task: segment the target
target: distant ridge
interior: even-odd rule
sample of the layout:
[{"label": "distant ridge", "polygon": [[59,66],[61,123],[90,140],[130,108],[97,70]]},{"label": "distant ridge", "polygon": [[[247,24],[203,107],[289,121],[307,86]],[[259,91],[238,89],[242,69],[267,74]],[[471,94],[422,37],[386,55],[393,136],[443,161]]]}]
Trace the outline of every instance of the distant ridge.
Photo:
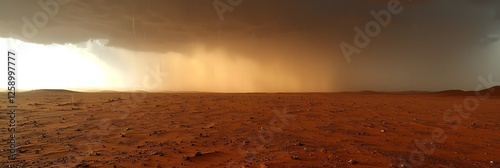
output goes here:
[{"label": "distant ridge", "polygon": [[[444,91],[434,92],[438,94],[457,95],[475,95],[476,91],[472,91],[454,90],[446,90]],[[487,89],[485,89],[478,91],[481,92],[483,94],[484,94],[491,91],[492,93],[489,94],[494,95],[500,95],[500,86],[495,86]]]},{"label": "distant ridge", "polygon": [[[475,95],[476,91],[452,90],[446,90],[434,92],[424,91],[403,91],[393,92],[381,91],[364,90],[355,92],[351,91],[339,92],[247,92],[251,94],[260,93],[269,93],[273,94],[290,93],[341,93],[362,94],[432,94],[455,95]],[[142,90],[119,91],[113,90],[93,90],[77,91],[62,89],[37,89],[33,90],[22,90],[18,92],[31,92],[35,93],[40,92],[48,93],[46,92],[57,93],[220,93],[218,92],[210,92],[188,91],[164,91],[150,92]],[[486,89],[480,90],[481,94],[484,94],[491,91],[490,95],[496,96],[500,96],[500,86],[496,86]],[[0,90],[0,92],[7,92],[7,90]],[[246,93],[241,93],[244,94]]]},{"label": "distant ridge", "polygon": [[500,86],[495,86],[493,87],[492,87],[488,89],[481,90],[481,92],[483,92],[490,91],[490,89],[493,93],[490,94],[495,95],[500,95]]},{"label": "distant ridge", "polygon": [[380,93],[382,92],[378,92],[370,90],[364,90],[359,92],[360,93],[371,94]]},{"label": "distant ridge", "polygon": [[74,93],[78,93],[80,92],[70,90],[60,89],[34,89],[36,90],[24,91],[27,92],[54,92],[61,93],[65,92]]},{"label": "distant ridge", "polygon": [[63,93],[68,93],[66,92],[73,93],[120,93],[135,92],[142,93],[147,91],[139,90],[122,91],[110,90],[81,90],[77,91],[64,89],[36,89],[34,90],[30,90],[20,91],[23,92],[46,92]]},{"label": "distant ridge", "polygon": [[443,94],[465,94],[468,92],[461,90],[443,90],[445,91],[440,91],[434,93]]}]

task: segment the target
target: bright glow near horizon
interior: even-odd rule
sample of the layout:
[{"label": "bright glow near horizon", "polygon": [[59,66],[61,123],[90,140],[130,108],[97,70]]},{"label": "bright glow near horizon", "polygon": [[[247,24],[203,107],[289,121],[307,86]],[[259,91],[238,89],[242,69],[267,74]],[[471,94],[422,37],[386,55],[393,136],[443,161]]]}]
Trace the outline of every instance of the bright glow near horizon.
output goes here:
[{"label": "bright glow near horizon", "polygon": [[[117,84],[119,84],[121,80],[118,75],[114,70],[99,59],[95,54],[89,51],[93,43],[99,44],[101,41],[86,42],[79,45],[69,44],[60,45],[58,44],[45,45],[15,41],[10,42],[19,42],[18,50],[16,54],[17,62],[17,74],[18,90],[49,89],[91,90],[100,90],[116,88]],[[0,38],[0,46],[7,46],[9,41],[14,39]],[[1,65],[2,69],[7,69],[6,58]],[[0,80],[3,83],[7,83],[7,78],[3,76]],[[2,51],[6,56],[7,51]],[[6,74],[1,75],[6,77]]]},{"label": "bright glow near horizon", "polygon": [[[229,53],[222,49],[209,50],[201,45],[193,44],[191,53],[187,55],[173,52],[159,53],[133,51],[107,46],[107,40],[102,39],[72,44],[56,44],[46,45],[21,42],[17,50],[17,90],[50,89],[66,89],[79,91],[100,90],[132,91],[136,90],[155,91],[195,91],[218,92],[275,92],[326,91],[332,87],[332,82],[321,78],[313,79],[321,82],[315,82],[308,80],[304,80],[304,76],[299,75],[290,70],[291,66],[285,64],[281,61],[269,61],[260,63],[250,58]],[[7,46],[10,39],[0,38],[0,46]],[[0,82],[5,83],[4,91],[7,86],[6,72],[1,77]],[[0,68],[7,69],[7,59],[2,60]],[[6,59],[7,51],[0,51],[5,54]]]}]

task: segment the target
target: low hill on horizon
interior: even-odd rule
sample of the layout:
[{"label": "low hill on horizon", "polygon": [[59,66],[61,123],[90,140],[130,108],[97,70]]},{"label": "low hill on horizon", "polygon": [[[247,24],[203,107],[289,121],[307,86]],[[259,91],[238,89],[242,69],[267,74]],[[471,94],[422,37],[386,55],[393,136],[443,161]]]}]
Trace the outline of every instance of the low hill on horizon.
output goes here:
[{"label": "low hill on horizon", "polygon": [[[444,90],[446,91],[433,92],[436,93],[440,94],[455,95],[460,95],[467,94],[467,95],[471,94],[475,94],[477,91],[473,91],[455,90]],[[491,89],[491,95],[500,95],[500,86],[495,86],[486,89],[480,90],[478,91],[480,92],[483,94],[486,92],[490,92]]]},{"label": "low hill on horizon", "polygon": [[[103,90],[95,90],[77,91],[65,89],[37,89],[33,90],[27,90],[15,91],[18,92],[23,92],[34,93],[39,92],[68,93],[108,93],[131,92],[138,92],[159,93],[220,93],[218,92],[210,92],[188,91],[166,91],[150,92],[141,90],[127,91]],[[407,91],[389,92],[385,92],[368,90],[359,91],[355,92],[356,91],[331,92],[334,93],[349,93],[372,94],[439,94],[454,95],[475,94],[476,91],[452,90],[446,90],[433,92],[425,91]],[[492,91],[491,95],[500,95],[500,86],[496,86],[486,89],[480,90],[481,93],[485,92]],[[302,93],[312,93],[310,92],[243,92],[246,93]],[[0,92],[9,92],[5,89]],[[233,93],[239,93],[238,91]],[[322,92],[317,92],[320,93]]]}]

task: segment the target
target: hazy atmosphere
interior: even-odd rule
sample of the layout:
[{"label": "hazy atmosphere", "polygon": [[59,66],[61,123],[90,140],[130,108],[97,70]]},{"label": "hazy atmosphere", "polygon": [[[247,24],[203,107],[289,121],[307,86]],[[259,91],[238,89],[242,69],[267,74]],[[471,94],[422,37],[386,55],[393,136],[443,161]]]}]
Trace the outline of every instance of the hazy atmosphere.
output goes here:
[{"label": "hazy atmosphere", "polygon": [[366,1],[362,0],[238,0],[226,2],[222,0],[134,0],[111,1],[91,0],[44,0],[40,1],[2,1],[0,13],[0,45],[22,41],[16,49],[19,53],[19,89],[26,89],[121,90],[233,92],[279,92],[283,91],[304,92],[314,91],[327,92],[372,90],[377,91],[431,91],[457,89],[475,90],[478,83],[478,76],[492,75],[492,81],[500,81],[500,6],[499,1],[487,0]]}]

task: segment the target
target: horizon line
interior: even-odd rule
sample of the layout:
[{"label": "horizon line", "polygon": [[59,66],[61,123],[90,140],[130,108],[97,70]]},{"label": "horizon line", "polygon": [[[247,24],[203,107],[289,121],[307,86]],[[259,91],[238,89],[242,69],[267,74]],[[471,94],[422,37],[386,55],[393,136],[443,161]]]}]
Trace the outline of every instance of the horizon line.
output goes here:
[{"label": "horizon line", "polygon": [[[16,92],[20,92],[43,91],[65,91],[69,92],[88,93],[95,93],[102,92],[100,93],[111,92],[136,92],[159,93],[364,93],[368,92],[377,93],[405,93],[409,92],[424,93],[435,93],[455,91],[458,92],[471,92],[488,90],[494,88],[500,87],[500,86],[493,86],[493,87],[482,89],[484,90],[468,90],[454,89],[434,91],[413,90],[391,91],[378,91],[370,90],[348,91],[305,91],[301,92],[295,91],[272,91],[274,92],[266,91],[259,91],[237,92],[215,91],[170,91],[166,90],[160,91],[135,90],[122,90],[100,89],[44,89],[40,89],[20,90],[16,90]],[[6,89],[2,89],[0,92],[10,92]]]}]

